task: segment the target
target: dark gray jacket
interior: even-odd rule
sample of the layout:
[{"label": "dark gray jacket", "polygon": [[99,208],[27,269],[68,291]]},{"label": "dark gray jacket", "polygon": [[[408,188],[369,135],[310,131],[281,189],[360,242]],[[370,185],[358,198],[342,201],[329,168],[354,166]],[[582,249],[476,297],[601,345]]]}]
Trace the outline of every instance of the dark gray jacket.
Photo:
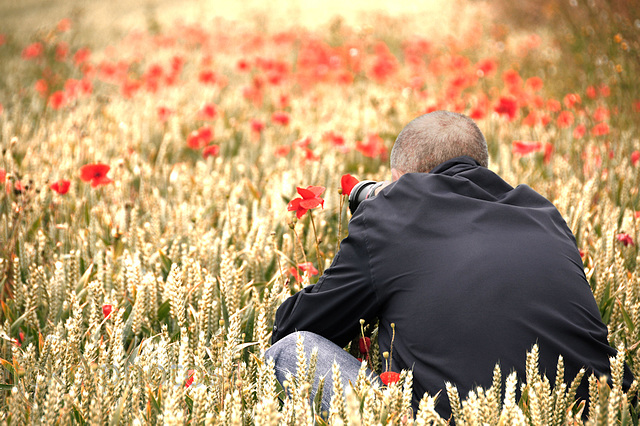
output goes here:
[{"label": "dark gray jacket", "polygon": [[[553,382],[559,354],[565,359],[565,379],[570,382],[582,366],[598,375],[609,374],[609,358],[617,353],[607,342],[607,331],[586,278],[575,239],[566,223],[552,203],[526,185],[512,187],[494,173],[468,157],[459,157],[441,164],[431,172],[406,174],[385,189],[375,198],[362,202],[349,223],[349,232],[331,266],[317,282],[289,298],[277,311],[273,337],[273,342],[297,330],[313,331],[343,346],[358,335],[360,319],[370,320],[376,317],[380,320],[380,351],[388,351],[391,343],[391,323],[395,323],[396,333],[393,345],[393,370],[414,369],[414,411],[425,391],[433,395],[442,390],[437,409],[445,419],[451,414],[444,382],[455,383],[463,399],[476,386],[491,387],[494,364],[500,363],[504,379],[513,370],[524,381],[526,353],[537,342],[540,352],[540,368]],[[577,393],[579,398],[588,399],[587,378]],[[631,384],[632,374],[627,370],[625,378],[627,386]]]}]

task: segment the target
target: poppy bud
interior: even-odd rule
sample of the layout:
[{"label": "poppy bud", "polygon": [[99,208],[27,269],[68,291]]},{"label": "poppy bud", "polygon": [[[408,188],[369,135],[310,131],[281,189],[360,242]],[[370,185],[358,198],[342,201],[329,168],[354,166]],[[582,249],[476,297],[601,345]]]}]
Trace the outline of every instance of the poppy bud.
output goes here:
[{"label": "poppy bud", "polygon": [[368,353],[371,346],[371,341],[369,337],[361,337],[359,340],[359,348],[360,352],[364,354]]},{"label": "poppy bud", "polygon": [[195,370],[191,369],[190,368],[187,372],[187,378],[185,382],[185,388],[188,388],[193,383],[194,379],[194,374]]},{"label": "poppy bud", "polygon": [[102,308],[104,317],[105,319],[109,318],[113,310],[113,305],[109,304],[105,304]]}]

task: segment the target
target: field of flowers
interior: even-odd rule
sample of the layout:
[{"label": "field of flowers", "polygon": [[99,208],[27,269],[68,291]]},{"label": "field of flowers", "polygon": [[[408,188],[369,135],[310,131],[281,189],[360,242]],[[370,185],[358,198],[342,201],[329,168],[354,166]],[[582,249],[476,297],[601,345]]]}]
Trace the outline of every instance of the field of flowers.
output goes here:
[{"label": "field of flowers", "polygon": [[[482,20],[461,32],[434,36],[410,30],[405,21],[382,15],[375,25],[351,26],[338,19],[323,28],[284,27],[272,30],[221,20],[211,24],[152,25],[98,49],[78,43],[74,20],[64,19],[25,38],[0,33],[0,369],[0,413],[2,424],[314,424],[447,424],[434,410],[434,395],[425,395],[418,413],[410,413],[412,373],[403,371],[398,382],[378,390],[362,378],[322,416],[308,396],[315,361],[299,357],[299,376],[289,382],[286,396],[261,354],[268,348],[274,311],[283,299],[316,279],[330,263],[346,231],[349,215],[345,200],[353,179],[389,179],[388,156],[397,132],[416,115],[443,108],[474,117],[488,139],[491,168],[512,184],[527,183],[556,204],[576,236],[587,274],[614,347],[621,348],[609,382],[590,377],[590,407],[572,403],[572,378],[563,383],[561,362],[554,384],[538,371],[535,347],[528,357],[528,377],[496,377],[492,388],[461,395],[449,387],[456,424],[638,424],[634,386],[627,395],[620,387],[624,360],[640,376],[640,135],[640,19],[604,13],[590,3],[574,2],[587,17],[571,26],[525,32]],[[375,344],[375,325],[367,325],[366,332]],[[381,370],[380,361],[374,357],[372,367]],[[523,398],[514,399],[521,382]]]}]

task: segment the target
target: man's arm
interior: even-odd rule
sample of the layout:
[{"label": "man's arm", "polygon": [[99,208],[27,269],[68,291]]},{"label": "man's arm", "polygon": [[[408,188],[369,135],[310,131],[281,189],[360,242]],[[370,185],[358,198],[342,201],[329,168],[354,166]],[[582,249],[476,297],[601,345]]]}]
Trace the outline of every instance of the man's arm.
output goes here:
[{"label": "man's arm", "polygon": [[370,320],[377,315],[379,306],[376,294],[373,287],[365,236],[363,214],[353,217],[349,225],[349,236],[342,242],[341,247],[332,264],[315,285],[308,286],[286,300],[277,310],[271,343],[274,343],[287,335],[296,331],[311,331],[324,337],[343,347],[357,335],[360,319]]}]

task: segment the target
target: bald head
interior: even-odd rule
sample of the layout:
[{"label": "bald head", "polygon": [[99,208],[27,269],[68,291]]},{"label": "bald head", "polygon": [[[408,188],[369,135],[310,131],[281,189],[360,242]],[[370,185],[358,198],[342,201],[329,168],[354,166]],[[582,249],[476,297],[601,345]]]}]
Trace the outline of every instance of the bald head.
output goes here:
[{"label": "bald head", "polygon": [[438,165],[452,158],[465,155],[475,159],[481,166],[488,167],[488,153],[486,141],[483,134],[473,120],[464,115],[447,111],[436,111],[418,117],[410,122],[399,134],[392,149],[390,157],[390,167],[395,170],[394,181],[400,174],[418,172],[428,172]]}]

